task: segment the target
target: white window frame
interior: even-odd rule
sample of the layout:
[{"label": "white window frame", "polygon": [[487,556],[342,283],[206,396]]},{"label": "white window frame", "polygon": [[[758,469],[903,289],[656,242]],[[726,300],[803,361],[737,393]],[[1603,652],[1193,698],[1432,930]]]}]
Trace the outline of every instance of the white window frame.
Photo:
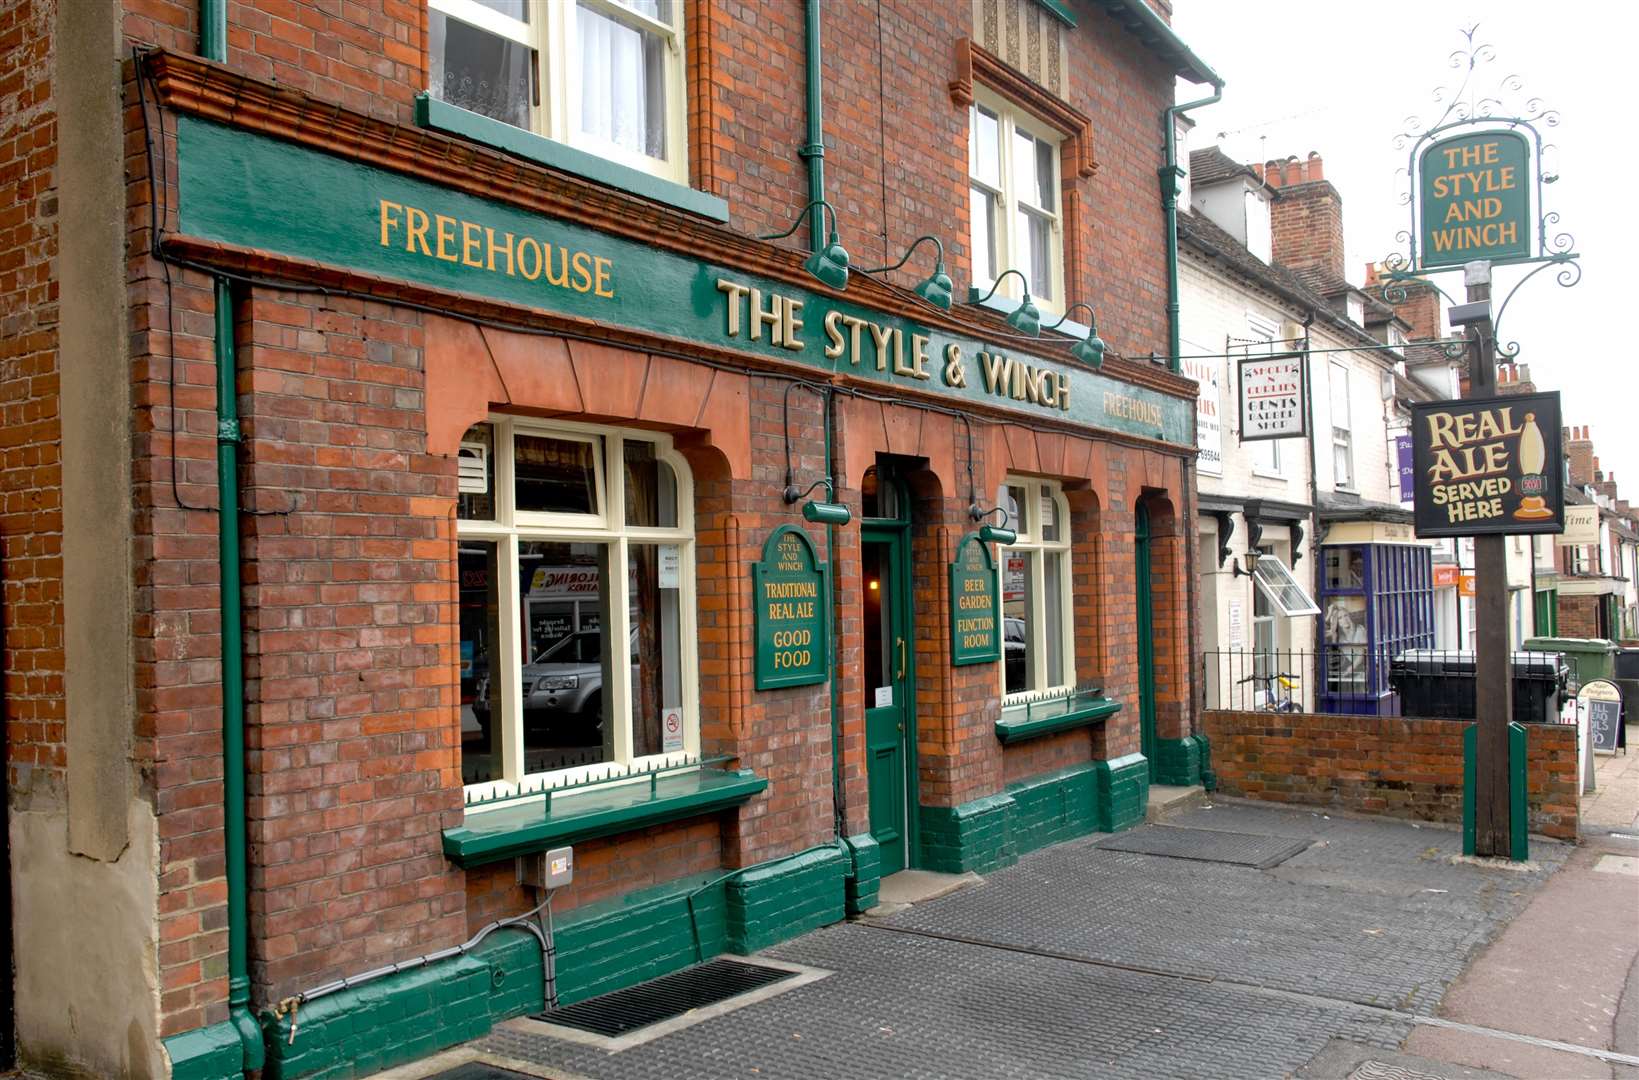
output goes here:
[{"label": "white window frame", "polygon": [[[1349,369],[1346,364],[1334,360],[1330,366],[1330,419],[1332,434],[1332,466],[1334,485],[1338,489],[1351,491],[1357,489],[1352,442],[1352,425]],[[1338,463],[1340,452],[1346,468],[1346,475],[1339,475]],[[1338,407],[1340,399],[1343,424],[1339,424]],[[1338,390],[1341,386],[1341,400]]]},{"label": "white window frame", "polygon": [[[497,415],[485,419],[494,432],[494,520],[457,519],[457,539],[496,542],[498,574],[498,663],[491,664],[502,735],[501,778],[464,786],[469,799],[514,794],[525,785],[572,783],[596,775],[621,775],[660,765],[677,764],[700,753],[695,551],[692,473],[668,435],[634,429],[565,422],[547,422]],[[524,728],[521,677],[501,678],[500,672],[521,672],[524,665],[520,617],[524,601],[517,568],[522,542],[595,543],[609,546],[610,625],[602,631],[618,644],[620,662],[610,664],[613,685],[604,687],[609,716],[615,721],[610,761],[544,772],[524,774]],[[672,542],[680,547],[679,622],[684,744],[681,751],[634,757],[631,672],[626,652],[632,628],[627,567],[633,542]],[[542,514],[515,511],[514,435],[544,435],[552,438],[602,440],[602,453],[597,455],[599,514]],[[625,526],[624,445],[627,440],[653,444],[656,458],[670,466],[676,482],[677,524],[674,528]]]},{"label": "white window frame", "polygon": [[[1006,557],[1009,552],[1023,552],[1030,562],[1030,619],[1045,634],[1047,607],[1045,580],[1045,553],[1064,552],[1062,586],[1060,592],[1061,666],[1064,682],[1047,686],[1048,659],[1045,644],[1035,650],[1031,682],[1037,688],[1008,695],[1006,688],[1006,663],[998,664],[998,676],[1004,706],[1037,698],[1044,695],[1076,687],[1073,569],[1071,523],[1068,504],[1058,481],[1009,474],[1003,482],[1003,497],[1008,487],[1021,486],[1025,491],[1024,504],[1019,507],[1019,517],[1008,525],[1018,533],[1014,544],[999,546],[997,563],[998,595],[1005,591]],[[1059,540],[1045,540],[1040,535],[1040,504],[1045,499],[1052,499],[1059,527]]]},{"label": "white window frame", "polygon": [[[1050,221],[1048,264],[1050,297],[1040,294],[1032,281],[1031,298],[1042,311],[1063,312],[1065,304],[1065,278],[1063,228],[1062,144],[1067,135],[996,93],[976,84],[973,89],[973,102],[969,107],[969,187],[987,191],[997,202],[996,272],[1012,268],[1029,277],[1028,250],[1015,225],[1015,215],[1020,206]],[[1014,136],[1019,131],[1054,148],[1052,188],[1056,195],[1056,209],[1050,212],[1014,191]],[[999,188],[973,175],[973,112],[981,107],[997,117]],[[997,289],[998,295],[1019,299],[1023,293],[1017,278],[1010,276]],[[975,276],[972,283],[975,288],[988,289],[996,282]],[[968,234],[970,245],[974,234],[974,223],[970,220]]]},{"label": "white window frame", "polygon": [[[472,0],[426,0],[431,10],[534,49],[541,102],[530,105],[531,131],[604,158],[684,185],[688,182],[687,97],[684,38],[684,0],[672,0],[672,23],[657,21],[615,0],[527,0],[532,21],[520,22]],[[661,35],[666,43],[664,54],[666,158],[655,158],[588,137],[580,132],[578,120],[581,88],[576,17],[582,5],[618,22]]]},{"label": "white window frame", "polygon": [[[1295,578],[1284,561],[1269,548],[1260,548],[1261,553],[1254,566],[1252,574],[1255,589],[1262,594],[1266,601],[1275,612],[1287,618],[1318,615],[1319,609],[1315,601]],[[1286,590],[1294,590],[1303,602],[1297,605],[1289,605],[1286,599],[1296,599],[1285,595]]]}]

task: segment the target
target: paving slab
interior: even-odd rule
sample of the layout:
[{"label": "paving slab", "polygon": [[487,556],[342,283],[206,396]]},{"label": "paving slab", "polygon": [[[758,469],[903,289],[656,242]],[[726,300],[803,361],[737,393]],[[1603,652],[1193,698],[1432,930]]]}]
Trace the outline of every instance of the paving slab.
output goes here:
[{"label": "paving slab", "polygon": [[1639,828],[1639,725],[1627,724],[1627,751],[1609,755],[1596,753],[1596,791],[1582,796],[1580,808],[1581,827],[1584,832],[1633,831]]}]

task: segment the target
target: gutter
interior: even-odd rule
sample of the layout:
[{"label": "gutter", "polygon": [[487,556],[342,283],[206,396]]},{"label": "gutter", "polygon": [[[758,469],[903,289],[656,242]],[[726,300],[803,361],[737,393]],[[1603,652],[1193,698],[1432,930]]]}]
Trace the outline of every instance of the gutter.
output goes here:
[{"label": "gutter", "polygon": [[[250,1008],[248,945],[245,716],[243,653],[242,567],[239,538],[240,510],[236,456],[241,442],[238,412],[234,331],[234,296],[229,278],[214,277],[217,429],[219,599],[221,623],[223,784],[225,869],[227,892],[229,1020],[241,1044],[243,1073],[261,1070],[265,1060],[262,1032]],[[219,62],[227,61],[227,0],[199,0],[200,56]]]},{"label": "gutter", "polygon": [[[1206,69],[1210,75],[1213,94],[1181,105],[1175,104],[1164,109],[1161,118],[1163,129],[1165,155],[1164,164],[1157,170],[1165,222],[1166,260],[1167,269],[1168,369],[1175,374],[1181,371],[1181,336],[1178,227],[1178,198],[1184,173],[1177,160],[1176,117],[1184,112],[1216,103],[1222,99],[1224,81]],[[1140,8],[1147,12],[1148,8],[1140,3]]]}]

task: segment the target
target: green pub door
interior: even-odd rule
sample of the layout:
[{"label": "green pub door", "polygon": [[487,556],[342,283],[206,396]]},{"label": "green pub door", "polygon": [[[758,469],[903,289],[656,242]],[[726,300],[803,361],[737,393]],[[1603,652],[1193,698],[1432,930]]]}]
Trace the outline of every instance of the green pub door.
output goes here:
[{"label": "green pub door", "polygon": [[882,876],[897,872],[914,862],[912,811],[915,804],[914,747],[914,686],[908,520],[873,520],[868,517],[862,528],[861,599],[864,651],[865,727],[871,833],[879,845]]}]

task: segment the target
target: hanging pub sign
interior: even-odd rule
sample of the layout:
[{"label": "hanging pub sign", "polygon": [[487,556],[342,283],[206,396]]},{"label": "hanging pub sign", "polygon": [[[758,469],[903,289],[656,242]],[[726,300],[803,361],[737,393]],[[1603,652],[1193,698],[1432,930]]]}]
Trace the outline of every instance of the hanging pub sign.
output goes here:
[{"label": "hanging pub sign", "polygon": [[1242,358],[1238,363],[1240,442],[1306,436],[1306,399],[1305,358],[1304,353],[1289,353],[1280,355]]},{"label": "hanging pub sign", "polygon": [[764,544],[762,560],[753,564],[755,643],[755,687],[759,690],[819,683],[826,680],[829,651],[829,622],[827,608],[826,568],[819,562],[812,543],[803,530],[790,524],[777,527]]},{"label": "hanging pub sign", "polygon": [[1557,533],[1564,528],[1561,466],[1559,393],[1546,393],[1413,404],[1412,419],[1415,532],[1419,538]]},{"label": "hanging pub sign", "polygon": [[950,612],[952,665],[959,666],[998,661],[1000,657],[998,582],[995,563],[987,545],[974,533],[968,533],[958,541],[956,556],[950,567]]},{"label": "hanging pub sign", "polygon": [[1423,267],[1458,266],[1477,260],[1500,261],[1530,256],[1529,146],[1525,135],[1514,131],[1491,131],[1453,136],[1430,144],[1421,153],[1419,162],[1421,223],[1420,236]]}]

